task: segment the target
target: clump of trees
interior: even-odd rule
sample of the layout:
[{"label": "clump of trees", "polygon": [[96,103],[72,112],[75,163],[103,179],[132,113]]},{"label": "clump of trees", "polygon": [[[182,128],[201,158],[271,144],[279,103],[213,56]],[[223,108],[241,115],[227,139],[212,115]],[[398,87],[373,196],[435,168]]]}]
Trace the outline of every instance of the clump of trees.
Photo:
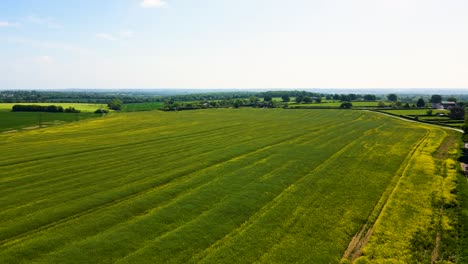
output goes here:
[{"label": "clump of trees", "polygon": [[352,104],[351,102],[345,102],[341,104],[340,107],[340,108],[345,109],[351,109],[353,105]]},{"label": "clump of trees", "polygon": [[423,98],[419,98],[416,104],[417,107],[420,108],[424,107],[425,106],[425,102]]},{"label": "clump of trees", "polygon": [[109,101],[108,105],[109,109],[116,110],[114,111],[119,111],[121,110],[123,106],[123,102],[119,99],[116,98]]},{"label": "clump of trees", "polygon": [[65,113],[80,113],[80,110],[78,110],[72,107],[65,108],[65,109],[61,106],[51,105],[47,106],[35,105],[15,105],[11,108],[13,112],[44,112]]},{"label": "clump of trees", "polygon": [[98,109],[93,113],[100,114],[107,114],[109,111],[105,109]]},{"label": "clump of trees", "polygon": [[432,95],[430,101],[432,103],[442,103],[442,96],[440,95]]},{"label": "clump of trees", "polygon": [[465,118],[465,108],[461,107],[454,107],[450,109],[450,113],[449,115],[451,119],[460,120],[466,119]]}]

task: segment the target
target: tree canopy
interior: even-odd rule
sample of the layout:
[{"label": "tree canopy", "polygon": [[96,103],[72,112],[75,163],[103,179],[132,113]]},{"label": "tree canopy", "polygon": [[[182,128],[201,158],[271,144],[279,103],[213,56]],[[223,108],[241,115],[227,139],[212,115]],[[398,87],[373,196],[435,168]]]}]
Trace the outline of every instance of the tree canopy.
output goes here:
[{"label": "tree canopy", "polygon": [[430,101],[432,103],[441,103],[442,101],[442,96],[440,95],[432,95]]},{"label": "tree canopy", "polygon": [[398,100],[398,96],[395,94],[389,94],[388,96],[387,94],[388,101],[395,102]]}]

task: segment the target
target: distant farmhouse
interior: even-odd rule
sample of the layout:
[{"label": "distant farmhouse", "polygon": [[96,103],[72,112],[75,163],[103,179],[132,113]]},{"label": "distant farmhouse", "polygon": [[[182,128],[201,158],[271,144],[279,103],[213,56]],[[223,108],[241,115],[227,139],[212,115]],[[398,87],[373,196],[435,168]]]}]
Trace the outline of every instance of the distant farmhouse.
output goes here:
[{"label": "distant farmhouse", "polygon": [[434,103],[432,104],[432,108],[441,110],[445,109],[449,110],[455,107],[457,107],[457,104],[454,102],[443,102],[441,103]]}]

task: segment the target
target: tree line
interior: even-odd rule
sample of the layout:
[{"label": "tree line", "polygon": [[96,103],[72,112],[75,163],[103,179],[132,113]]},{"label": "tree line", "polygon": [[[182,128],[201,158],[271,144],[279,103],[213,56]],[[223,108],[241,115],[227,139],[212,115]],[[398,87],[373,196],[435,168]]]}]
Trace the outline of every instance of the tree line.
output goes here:
[{"label": "tree line", "polygon": [[63,113],[80,113],[80,110],[78,110],[72,107],[64,108],[61,106],[51,105],[47,106],[35,105],[15,105],[11,108],[13,112],[42,112]]}]

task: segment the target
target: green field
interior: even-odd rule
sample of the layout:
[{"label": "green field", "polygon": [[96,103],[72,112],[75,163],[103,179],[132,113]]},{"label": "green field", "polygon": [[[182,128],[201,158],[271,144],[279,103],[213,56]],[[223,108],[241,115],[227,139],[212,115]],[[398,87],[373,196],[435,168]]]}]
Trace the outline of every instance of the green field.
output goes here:
[{"label": "green field", "polygon": [[36,112],[12,112],[4,110],[0,110],[0,133],[12,131],[25,130],[41,127],[45,127],[58,125],[67,122],[71,122],[83,120],[101,116],[91,113],[58,113]]},{"label": "green field", "polygon": [[[293,100],[288,104],[291,106],[310,106],[329,107],[340,107],[342,103],[341,101],[324,101],[320,103],[315,103],[306,104],[304,103],[298,104]],[[379,102],[375,101],[354,101],[350,103],[352,103],[353,107],[377,107]]]},{"label": "green field", "polygon": [[73,122],[102,116],[92,113],[99,108],[107,109],[107,105],[76,103],[17,103],[22,105],[40,105],[45,106],[52,105],[61,106],[64,108],[73,107],[76,109],[81,111],[81,113],[61,113],[39,112],[11,112],[12,108],[16,103],[0,103],[0,133],[13,131],[26,130],[35,128],[59,125],[68,122]]},{"label": "green field", "polygon": [[[402,110],[383,110],[380,112],[388,113],[394,115],[405,117],[413,118],[418,117],[418,120],[421,121],[437,125],[450,126],[448,127],[461,128],[464,124],[464,120],[457,120],[451,119],[448,115],[451,111],[447,110],[423,109],[406,109]],[[427,115],[427,110],[432,110],[432,115]],[[444,114],[444,116],[438,116],[438,114]]]},{"label": "green field", "polygon": [[13,106],[17,104],[22,105],[36,105],[47,106],[51,105],[62,106],[65,110],[65,108],[72,107],[83,112],[93,112],[97,110],[98,109],[107,109],[107,105],[105,104],[98,104],[76,103],[58,103],[52,102],[50,103],[0,103],[0,111],[3,110],[11,110]]},{"label": "green field", "polygon": [[[355,235],[367,224],[376,228],[364,250],[364,257],[381,261],[391,259],[402,262],[414,259],[413,240],[420,228],[427,229],[439,208],[433,206],[431,197],[452,201],[453,173],[451,155],[433,156],[442,144],[455,136],[438,128],[403,121],[372,112],[329,110],[236,109],[217,109],[196,111],[120,113],[106,117],[21,133],[0,135],[0,209],[0,263],[325,263],[338,263]],[[398,245],[382,246],[388,237],[388,230],[403,235]],[[444,173],[433,169],[438,162],[443,162]],[[448,222],[444,227],[452,228],[456,223]],[[451,218],[441,212],[444,221]],[[414,208],[409,217],[407,208]]]},{"label": "green field", "polygon": [[162,102],[150,102],[146,103],[136,103],[124,104],[122,110],[122,111],[127,112],[143,111],[147,111],[161,109],[164,105],[164,103]]},{"label": "green field", "polygon": [[414,116],[427,115],[427,111],[430,110],[432,110],[432,114],[434,115],[441,114],[447,114],[451,111],[447,110],[443,110],[429,109],[404,109],[402,110],[382,110],[382,112],[390,113],[395,115],[399,115]]}]

